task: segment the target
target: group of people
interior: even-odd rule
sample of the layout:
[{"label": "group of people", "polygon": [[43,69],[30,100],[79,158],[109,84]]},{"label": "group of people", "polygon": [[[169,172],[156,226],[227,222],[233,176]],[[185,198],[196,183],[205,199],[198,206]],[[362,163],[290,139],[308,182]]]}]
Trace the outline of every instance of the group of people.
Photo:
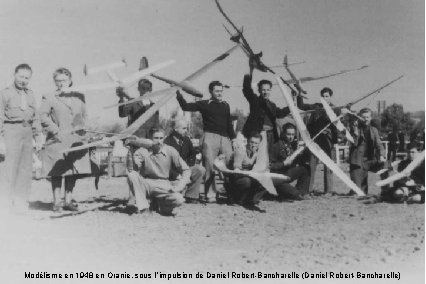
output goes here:
[{"label": "group of people", "polygon": [[[155,210],[164,215],[173,215],[173,209],[184,203],[201,203],[218,202],[224,197],[231,203],[235,203],[250,209],[260,209],[256,206],[268,192],[257,179],[240,172],[257,170],[256,163],[262,158],[270,172],[288,176],[288,180],[273,179],[272,183],[280,199],[302,200],[314,190],[314,178],[319,160],[306,149],[300,152],[298,147],[305,147],[297,139],[298,130],[290,120],[280,128],[276,120],[291,115],[288,107],[280,108],[270,100],[272,81],[262,79],[257,85],[259,95],[252,88],[253,67],[250,60],[250,69],[243,79],[243,93],[250,106],[250,112],[242,130],[247,142],[242,151],[237,149],[237,140],[232,121],[230,106],[222,97],[224,86],[220,81],[212,81],[209,85],[210,98],[189,103],[178,90],[177,101],[183,111],[200,112],[203,120],[203,135],[200,141],[202,164],[195,163],[196,152],[188,135],[188,122],[183,118],[175,119],[172,132],[167,136],[164,130],[159,127],[158,111],[134,135],[124,141],[128,148],[127,176],[129,196],[126,212],[139,213]],[[98,165],[91,159],[93,149],[76,151],[64,155],[63,150],[81,144],[85,133],[87,114],[84,94],[64,91],[73,84],[71,72],[64,67],[54,71],[53,78],[56,89],[53,93],[44,95],[39,109],[36,108],[34,94],[27,88],[33,71],[28,64],[16,66],[14,84],[0,92],[0,152],[5,158],[2,171],[2,181],[6,182],[8,191],[2,190],[3,198],[11,201],[12,209],[17,211],[26,210],[31,180],[33,146],[40,154],[43,166],[43,176],[51,181],[53,201],[53,211],[78,210],[78,206],[71,198],[77,179],[99,173]],[[368,171],[375,171],[386,166],[387,161],[377,128],[371,125],[372,111],[366,107],[351,121],[349,130],[354,139],[350,146],[350,177],[364,193],[368,193]],[[325,153],[334,159],[338,132],[320,104],[306,104],[299,93],[293,91],[293,97],[299,109],[312,112],[307,124],[308,131]],[[424,170],[415,172],[412,179],[382,189],[382,196],[398,201],[409,198],[414,202],[424,202]],[[128,117],[128,125],[132,124],[154,104],[149,101],[140,101],[119,106],[119,117]],[[333,192],[333,177],[331,171],[324,165],[324,192]],[[221,157],[234,174],[221,174],[214,169],[215,161]],[[141,96],[152,91],[152,82],[142,78],[137,86]],[[319,94],[332,106],[333,90],[324,87]],[[418,152],[414,146],[410,146],[407,161],[399,164],[405,168]],[[117,92],[120,103],[130,99],[127,90],[118,87]],[[345,108],[335,108],[336,112],[346,113],[351,111]],[[259,151],[259,146],[265,144],[267,149],[264,154]],[[65,194],[63,200],[60,195],[63,179]],[[46,136],[46,141],[42,141],[42,131]],[[218,175],[222,177],[222,183],[217,182]],[[389,174],[384,171],[382,178]]]}]

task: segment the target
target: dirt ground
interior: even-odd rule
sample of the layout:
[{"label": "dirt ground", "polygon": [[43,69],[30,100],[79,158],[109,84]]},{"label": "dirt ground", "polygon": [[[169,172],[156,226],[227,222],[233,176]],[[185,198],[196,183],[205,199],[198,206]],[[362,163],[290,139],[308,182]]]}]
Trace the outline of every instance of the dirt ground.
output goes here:
[{"label": "dirt ground", "polygon": [[[2,283],[36,283],[36,279],[24,279],[24,272],[74,273],[85,272],[106,273],[169,273],[224,272],[259,272],[298,273],[343,272],[382,273],[401,272],[401,279],[374,280],[370,283],[424,283],[425,251],[425,205],[388,204],[384,203],[366,204],[354,197],[346,197],[338,195],[314,196],[309,200],[294,202],[261,201],[260,206],[266,213],[250,211],[238,206],[211,204],[206,205],[186,204],[176,210],[176,217],[163,217],[156,213],[130,216],[122,212],[128,193],[126,178],[102,179],[99,190],[95,191],[93,179],[78,180],[75,195],[82,213],[74,215],[64,213],[55,214],[50,211],[51,193],[49,184],[46,180],[34,181],[31,197],[32,209],[28,215],[3,217],[0,238],[0,279],[10,280]],[[316,280],[311,279],[303,282],[311,283],[364,283],[367,279],[341,280],[328,279]],[[335,176],[335,192],[342,194],[349,190]],[[112,283],[131,283],[133,279],[106,279]],[[74,279],[72,283],[93,282],[100,283],[93,279]],[[204,282],[224,282],[224,279],[203,279]],[[378,177],[370,173],[370,184],[374,184]],[[317,190],[321,189],[320,174],[317,174]],[[379,189],[373,186],[369,190],[374,194],[379,193]],[[57,280],[52,283],[66,283],[66,280]],[[160,282],[152,279],[143,283]],[[178,278],[175,283],[187,282]],[[279,280],[263,280],[268,283]],[[245,283],[249,280],[236,279]],[[281,283],[290,279],[280,279]],[[45,280],[37,283],[50,283]]]}]

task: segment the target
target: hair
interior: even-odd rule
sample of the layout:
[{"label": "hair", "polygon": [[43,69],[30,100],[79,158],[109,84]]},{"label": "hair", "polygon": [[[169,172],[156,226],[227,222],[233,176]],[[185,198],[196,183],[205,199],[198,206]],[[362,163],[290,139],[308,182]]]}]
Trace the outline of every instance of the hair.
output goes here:
[{"label": "hair", "polygon": [[333,93],[332,89],[328,88],[329,87],[324,87],[320,92],[321,97],[323,97],[325,93],[329,93],[331,97],[332,95],[333,97]]},{"label": "hair", "polygon": [[32,69],[28,64],[24,63],[20,64],[15,67],[15,74],[21,69],[29,70],[32,74]]},{"label": "hair", "polygon": [[288,122],[289,123],[284,124],[282,128],[282,133],[287,133],[285,132],[289,129],[293,129],[296,130],[296,126],[292,123]]},{"label": "hair", "polygon": [[152,82],[150,80],[146,79],[141,79],[140,81],[139,79],[138,85],[138,89],[142,87],[145,89],[149,89],[147,90],[152,91]]},{"label": "hair", "polygon": [[372,113],[372,110],[369,108],[364,108],[360,110],[360,114],[367,113]]},{"label": "hair", "polygon": [[419,147],[418,143],[414,142],[412,142],[407,145],[407,149],[408,153],[411,149],[417,149],[415,150],[419,151]]},{"label": "hair", "polygon": [[70,80],[72,79],[72,75],[69,69],[63,67],[59,67],[61,68],[56,69],[53,74],[53,79],[55,79],[58,75],[65,74],[68,78],[69,76]]},{"label": "hair", "polygon": [[260,139],[261,142],[263,139],[262,135],[260,133],[256,132],[252,132],[251,134],[250,132],[249,139],[253,138],[257,138]]},{"label": "hair", "polygon": [[262,80],[260,80],[257,85],[258,89],[260,89],[262,85],[266,84],[270,86],[271,89],[272,87],[272,82],[268,80],[264,79]]},{"label": "hair", "polygon": [[181,122],[185,122],[186,125],[188,125],[188,121],[184,118],[186,117],[180,116],[178,117],[176,117],[172,122],[172,128],[175,129],[177,125]]},{"label": "hair", "polygon": [[165,132],[162,128],[158,127],[152,127],[149,132],[149,137],[152,138],[154,134],[160,132],[164,134],[165,134]]},{"label": "hair", "polygon": [[215,80],[215,81],[210,82],[208,87],[210,92],[212,92],[214,88],[214,87],[218,86],[223,87],[223,84],[219,81]]}]

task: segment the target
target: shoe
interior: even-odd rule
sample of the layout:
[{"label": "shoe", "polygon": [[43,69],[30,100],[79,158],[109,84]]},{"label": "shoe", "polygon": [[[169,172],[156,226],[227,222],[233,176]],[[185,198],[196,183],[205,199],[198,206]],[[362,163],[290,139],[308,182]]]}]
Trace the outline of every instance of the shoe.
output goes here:
[{"label": "shoe", "polygon": [[196,198],[185,197],[185,203],[190,204],[200,204],[201,202],[201,200]]},{"label": "shoe", "polygon": [[74,211],[72,212],[78,211],[78,205],[73,203],[65,203],[63,207],[61,208],[65,211]]},{"label": "shoe", "polygon": [[57,204],[53,204],[52,211],[56,213],[58,213],[62,212],[63,206],[61,203],[55,203]]},{"label": "shoe", "polygon": [[139,212],[139,210],[137,206],[132,204],[130,204],[125,207],[124,212],[125,213],[129,215],[131,215]]}]

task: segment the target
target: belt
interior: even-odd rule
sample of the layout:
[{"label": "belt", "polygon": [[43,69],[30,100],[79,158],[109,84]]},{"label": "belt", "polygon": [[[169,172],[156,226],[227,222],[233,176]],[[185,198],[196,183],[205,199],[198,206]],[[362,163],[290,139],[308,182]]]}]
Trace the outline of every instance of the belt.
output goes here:
[{"label": "belt", "polygon": [[22,126],[27,127],[25,126],[30,126],[32,123],[32,121],[20,120],[7,120],[3,122],[6,124],[22,124]]}]

